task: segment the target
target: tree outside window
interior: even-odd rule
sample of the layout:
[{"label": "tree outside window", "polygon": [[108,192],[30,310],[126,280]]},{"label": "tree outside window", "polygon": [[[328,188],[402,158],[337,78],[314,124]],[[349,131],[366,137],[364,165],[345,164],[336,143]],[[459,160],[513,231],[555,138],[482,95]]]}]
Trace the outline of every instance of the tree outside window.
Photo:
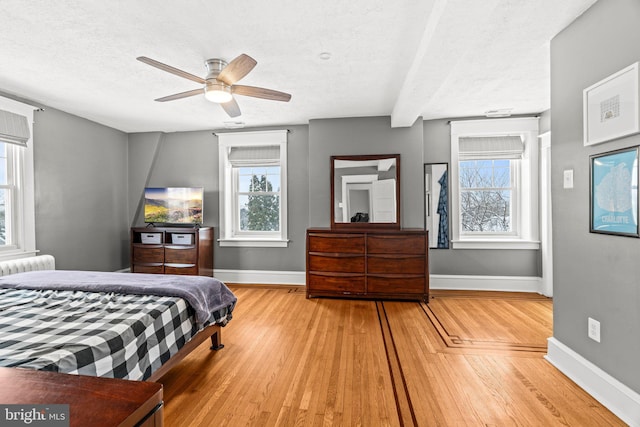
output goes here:
[{"label": "tree outside window", "polygon": [[260,231],[271,232],[280,230],[280,166],[268,166],[266,167],[253,167],[239,168],[238,173],[239,180],[238,203],[240,231]]},{"label": "tree outside window", "polygon": [[461,233],[509,233],[513,231],[512,216],[512,204],[513,196],[511,164],[511,160],[471,160],[459,162],[460,206]]}]

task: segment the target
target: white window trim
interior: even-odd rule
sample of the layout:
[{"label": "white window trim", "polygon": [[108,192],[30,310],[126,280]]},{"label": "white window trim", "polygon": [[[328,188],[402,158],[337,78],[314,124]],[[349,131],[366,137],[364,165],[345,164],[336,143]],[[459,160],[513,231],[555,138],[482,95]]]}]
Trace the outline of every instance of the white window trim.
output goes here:
[{"label": "white window trim", "polygon": [[[451,122],[451,208],[452,248],[457,249],[540,249],[539,234],[538,207],[538,118],[510,118],[508,119],[464,120]],[[521,135],[524,141],[525,148],[519,168],[520,177],[519,204],[515,209],[517,213],[516,224],[519,225],[518,235],[492,235],[474,236],[460,233],[459,163],[459,138],[465,137]]]},{"label": "white window trim", "polygon": [[27,143],[27,147],[15,150],[14,163],[13,167],[17,168],[18,180],[16,184],[16,190],[18,197],[15,201],[18,215],[14,215],[14,245],[0,249],[0,260],[15,259],[34,255],[38,252],[36,248],[35,229],[35,206],[34,173],[33,129],[34,111],[39,108],[34,106],[0,96],[0,109],[25,116],[28,122],[30,137]]},{"label": "white window trim", "polygon": [[[229,133],[218,134],[219,154],[219,177],[220,189],[219,194],[220,234],[219,243],[221,247],[288,247],[287,216],[287,130],[275,130],[273,131],[264,131]],[[234,235],[233,230],[233,180],[232,167],[228,160],[228,154],[231,147],[246,146],[259,146],[262,145],[280,145],[281,195],[280,236],[276,238],[267,236],[259,237],[255,235],[249,237]]]}]

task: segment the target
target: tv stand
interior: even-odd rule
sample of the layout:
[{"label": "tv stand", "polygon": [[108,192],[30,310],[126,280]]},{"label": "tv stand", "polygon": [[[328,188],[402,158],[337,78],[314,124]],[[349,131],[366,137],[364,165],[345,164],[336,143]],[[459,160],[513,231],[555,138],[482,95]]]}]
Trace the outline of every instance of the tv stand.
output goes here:
[{"label": "tv stand", "polygon": [[132,273],[177,274],[190,275],[213,276],[213,270],[214,260],[213,256],[214,232],[213,227],[157,227],[151,224],[144,227],[132,227],[130,233],[130,268]]}]

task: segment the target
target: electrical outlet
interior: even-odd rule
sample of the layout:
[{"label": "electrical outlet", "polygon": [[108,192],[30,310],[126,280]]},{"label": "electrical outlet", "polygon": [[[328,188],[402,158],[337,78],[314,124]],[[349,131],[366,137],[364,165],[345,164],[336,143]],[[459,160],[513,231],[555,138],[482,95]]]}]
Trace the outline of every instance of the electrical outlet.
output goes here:
[{"label": "electrical outlet", "polygon": [[600,322],[594,319],[589,317],[588,320],[588,334],[589,338],[590,338],[597,342],[600,342]]}]

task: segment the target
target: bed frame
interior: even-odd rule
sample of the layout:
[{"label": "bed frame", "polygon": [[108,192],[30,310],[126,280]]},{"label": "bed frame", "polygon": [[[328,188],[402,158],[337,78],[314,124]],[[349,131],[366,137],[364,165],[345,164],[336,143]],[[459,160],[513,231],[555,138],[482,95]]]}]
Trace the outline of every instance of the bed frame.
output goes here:
[{"label": "bed frame", "polygon": [[221,342],[221,327],[218,325],[209,325],[199,332],[174,355],[150,376],[146,381],[155,382],[159,380],[163,376],[173,367],[181,361],[201,344],[209,338],[211,339],[211,350],[220,350],[225,346]]}]

